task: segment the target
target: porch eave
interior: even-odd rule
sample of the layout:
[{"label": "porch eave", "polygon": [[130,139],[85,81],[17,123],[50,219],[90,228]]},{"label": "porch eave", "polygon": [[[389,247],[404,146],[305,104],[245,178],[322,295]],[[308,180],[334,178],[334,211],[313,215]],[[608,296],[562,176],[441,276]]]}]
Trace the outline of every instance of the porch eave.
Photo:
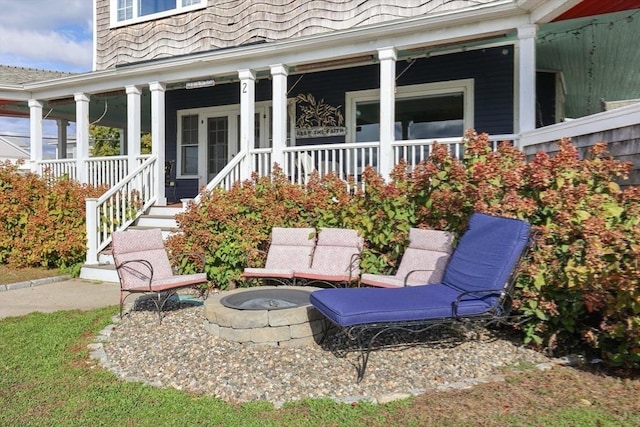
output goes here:
[{"label": "porch eave", "polygon": [[530,12],[523,10],[512,0],[506,0],[496,4],[484,5],[468,10],[450,12],[376,24],[369,26],[314,35],[302,38],[249,45],[200,53],[185,57],[160,59],[148,62],[24,84],[23,90],[31,92],[33,98],[46,99],[67,96],[71,92],[95,93],[147,81],[161,81],[168,83],[186,81],[208,75],[234,74],[239,69],[267,70],[271,64],[280,63],[292,65],[320,60],[324,58],[341,57],[375,51],[379,48],[394,46],[410,48],[421,45],[454,43],[511,32],[519,26],[531,24]]}]

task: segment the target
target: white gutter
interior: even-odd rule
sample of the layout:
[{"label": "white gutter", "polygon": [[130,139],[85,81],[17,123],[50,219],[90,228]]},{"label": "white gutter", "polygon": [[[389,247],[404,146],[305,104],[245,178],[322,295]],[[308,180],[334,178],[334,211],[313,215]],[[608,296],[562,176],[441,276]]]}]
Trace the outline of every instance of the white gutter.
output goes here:
[{"label": "white gutter", "polygon": [[17,85],[2,84],[0,87],[0,99],[4,100],[21,101],[26,101],[30,98],[29,93],[25,92],[23,86]]}]

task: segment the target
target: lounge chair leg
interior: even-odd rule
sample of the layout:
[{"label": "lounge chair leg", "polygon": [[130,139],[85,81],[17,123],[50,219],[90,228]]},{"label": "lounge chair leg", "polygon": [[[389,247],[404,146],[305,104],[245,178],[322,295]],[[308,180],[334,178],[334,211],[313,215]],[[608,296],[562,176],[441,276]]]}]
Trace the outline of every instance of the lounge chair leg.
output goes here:
[{"label": "lounge chair leg", "polygon": [[368,362],[369,357],[374,343],[380,335],[390,330],[391,329],[383,329],[375,333],[369,340],[368,345],[364,346],[362,341],[362,337],[363,333],[368,329],[366,327],[358,332],[356,337],[360,354],[358,358],[359,360],[359,366],[356,367],[357,371],[357,383],[360,383],[364,376]]}]

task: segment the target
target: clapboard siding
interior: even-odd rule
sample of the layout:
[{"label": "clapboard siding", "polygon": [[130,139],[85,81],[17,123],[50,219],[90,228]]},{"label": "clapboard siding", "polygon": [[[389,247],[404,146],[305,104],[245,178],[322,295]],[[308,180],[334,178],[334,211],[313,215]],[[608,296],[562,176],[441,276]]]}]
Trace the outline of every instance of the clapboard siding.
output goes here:
[{"label": "clapboard siding", "polygon": [[96,69],[107,69],[116,65],[237,46],[248,43],[276,41],[354,28],[405,18],[444,13],[485,4],[498,3],[499,0],[382,0],[373,1],[353,0],[266,0],[258,2],[251,0],[212,1],[206,8],[169,17],[111,29],[110,25],[109,0],[97,0],[96,11],[96,32],[98,43],[96,47]]},{"label": "clapboard siding", "polygon": [[[474,127],[477,131],[495,134],[508,134],[513,132],[514,80],[513,45],[501,46],[426,58],[416,59],[413,65],[406,61],[398,61],[396,73],[398,86],[412,85],[462,79],[474,79],[475,119]],[[378,64],[344,69],[293,75],[288,76],[289,98],[294,98],[299,94],[311,94],[318,100],[322,99],[325,103],[337,107],[345,114],[345,92],[380,88]],[[185,109],[239,104],[239,83],[231,83],[195,90],[173,90],[166,93],[166,153],[168,161],[176,158],[177,130],[177,111]],[[256,101],[271,101],[272,82],[268,78],[256,81]],[[177,195],[184,197],[195,194],[197,190],[197,180],[179,180]],[[337,143],[344,142],[344,137],[298,139],[297,145]]]},{"label": "clapboard siding", "polygon": [[474,113],[475,118],[474,127],[480,132],[486,132],[494,134],[513,133],[514,85],[514,50],[512,44],[499,47],[480,49],[470,51],[419,59],[412,65],[404,61],[398,62],[396,75],[400,76],[397,82],[398,86],[464,79],[474,79],[474,98],[475,102]]}]

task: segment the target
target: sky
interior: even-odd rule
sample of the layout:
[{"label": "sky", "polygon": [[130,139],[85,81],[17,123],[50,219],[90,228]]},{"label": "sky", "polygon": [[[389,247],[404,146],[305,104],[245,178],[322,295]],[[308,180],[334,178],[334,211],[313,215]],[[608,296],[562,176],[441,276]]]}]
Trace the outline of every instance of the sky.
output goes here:
[{"label": "sky", "polygon": [[[93,0],[0,0],[0,64],[5,65],[57,71],[78,72],[87,72],[92,70],[93,41]],[[0,118],[0,135],[8,134],[12,135],[17,134],[28,135],[29,131],[28,119]],[[54,121],[45,120],[44,136],[56,136],[57,131]]]}]

